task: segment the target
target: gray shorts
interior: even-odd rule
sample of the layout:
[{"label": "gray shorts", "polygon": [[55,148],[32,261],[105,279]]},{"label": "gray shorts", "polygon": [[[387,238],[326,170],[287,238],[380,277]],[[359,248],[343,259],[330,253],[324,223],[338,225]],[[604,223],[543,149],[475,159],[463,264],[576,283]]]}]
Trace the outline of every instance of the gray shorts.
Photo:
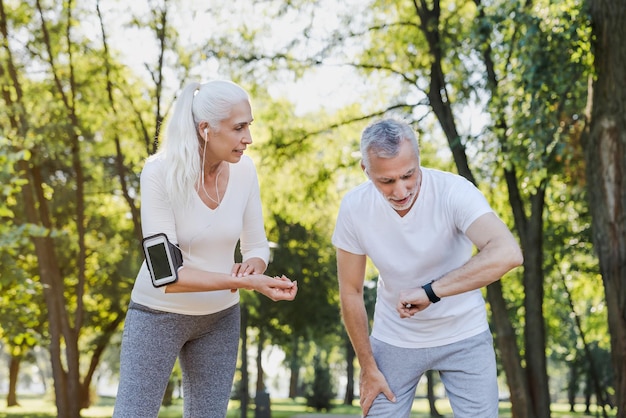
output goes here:
[{"label": "gray shorts", "polygon": [[452,344],[430,348],[401,348],[370,338],[374,356],[379,367],[396,397],[396,403],[390,402],[383,394],[379,394],[366,417],[392,417],[396,418],[409,417],[414,399],[417,385],[422,375],[429,370],[439,371],[441,379],[445,387],[455,418],[498,418],[498,395],[496,362],[491,331],[486,331],[480,334]]}]

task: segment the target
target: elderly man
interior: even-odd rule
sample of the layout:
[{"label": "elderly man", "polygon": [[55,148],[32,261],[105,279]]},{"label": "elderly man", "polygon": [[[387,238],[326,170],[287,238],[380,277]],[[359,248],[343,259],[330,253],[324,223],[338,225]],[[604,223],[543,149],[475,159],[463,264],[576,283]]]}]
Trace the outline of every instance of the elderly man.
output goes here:
[{"label": "elderly man", "polygon": [[[360,401],[364,417],[409,417],[418,382],[426,370],[438,370],[456,418],[496,418],[498,414],[498,396],[495,354],[481,289],[522,263],[522,253],[510,230],[495,214],[480,191],[465,179],[455,174],[421,167],[417,138],[410,126],[397,120],[385,119],[373,123],[364,130],[361,140],[362,167],[369,180],[347,193],[342,202],[333,236],[333,243],[337,249],[338,273],[343,319],[361,366]],[[370,335],[362,293],[368,256],[379,272],[374,324]]]}]

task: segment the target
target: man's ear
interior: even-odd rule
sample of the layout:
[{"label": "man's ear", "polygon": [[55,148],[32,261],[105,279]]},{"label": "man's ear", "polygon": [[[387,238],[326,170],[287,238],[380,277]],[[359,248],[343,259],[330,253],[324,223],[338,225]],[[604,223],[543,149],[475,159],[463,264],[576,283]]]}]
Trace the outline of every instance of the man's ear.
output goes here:
[{"label": "man's ear", "polygon": [[368,178],[369,178],[369,175],[365,166],[363,162],[363,160],[361,160],[360,165],[362,169]]}]

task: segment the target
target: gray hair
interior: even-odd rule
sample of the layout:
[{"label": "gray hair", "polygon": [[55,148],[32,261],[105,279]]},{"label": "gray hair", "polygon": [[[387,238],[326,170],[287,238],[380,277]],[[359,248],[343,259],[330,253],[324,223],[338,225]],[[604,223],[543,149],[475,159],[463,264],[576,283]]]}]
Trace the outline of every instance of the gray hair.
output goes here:
[{"label": "gray hair", "polygon": [[162,150],[158,153],[168,159],[166,183],[165,188],[172,203],[188,203],[193,195],[195,185],[199,178],[201,170],[200,150],[202,145],[201,138],[198,137],[197,128],[199,123],[204,121],[208,123],[211,128],[217,129],[222,121],[228,118],[233,107],[243,101],[250,101],[249,96],[245,90],[233,82],[224,80],[215,80],[202,84],[195,82],[187,85],[179,95],[173,112],[168,122],[165,141]]},{"label": "gray hair", "polygon": [[212,128],[217,129],[220,123],[229,116],[233,106],[245,101],[249,101],[249,95],[238,85],[230,81],[216,80],[199,85],[192,102],[192,113],[195,127],[202,121],[207,121]]},{"label": "gray hair", "polygon": [[419,148],[416,134],[412,128],[407,124],[395,119],[384,119],[372,123],[366,127],[362,133],[360,147],[362,162],[365,168],[368,168],[370,163],[370,154],[383,158],[391,158],[398,155],[400,146],[403,141],[410,141],[415,151],[416,155],[419,160]]}]

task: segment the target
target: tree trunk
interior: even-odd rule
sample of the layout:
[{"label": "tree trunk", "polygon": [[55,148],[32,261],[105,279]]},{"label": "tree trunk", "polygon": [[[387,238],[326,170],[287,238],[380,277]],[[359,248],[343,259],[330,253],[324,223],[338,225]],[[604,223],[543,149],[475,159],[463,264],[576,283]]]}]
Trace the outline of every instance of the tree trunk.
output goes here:
[{"label": "tree trunk", "polygon": [[249,401],[249,378],[248,371],[247,348],[248,311],[247,305],[241,303],[241,328],[240,332],[241,346],[241,374],[242,378],[240,386],[240,418],[246,418],[247,416]]},{"label": "tree trunk", "polygon": [[117,331],[118,327],[122,322],[124,318],[122,315],[118,315],[115,319],[110,322],[102,331],[101,335],[97,337],[93,344],[95,346],[93,351],[87,372],[85,374],[80,387],[80,395],[79,404],[81,409],[90,407],[92,402],[90,389],[93,378],[102,357],[113,336]]},{"label": "tree trunk", "polygon": [[[440,35],[437,31],[439,26],[439,2],[435,1],[430,10],[415,3],[416,11],[420,18],[422,31],[428,42],[432,59],[428,97],[432,108],[445,134],[459,174],[476,185],[476,181],[468,164],[464,146],[460,139],[455,124],[450,101],[447,96],[445,77],[441,64],[443,53],[441,49]],[[489,287],[488,296],[491,305],[496,334],[496,343],[499,349],[510,390],[513,418],[533,418],[532,398],[528,382],[523,370],[514,330],[508,315],[500,283],[496,282]],[[526,222],[523,210],[523,202],[520,200],[515,176],[509,176],[508,182],[511,205],[519,209],[516,224],[519,234],[523,235]],[[497,97],[497,82],[487,40],[483,56],[488,76],[489,86],[492,92],[492,97]],[[544,378],[537,380],[541,388],[547,387],[547,373]],[[545,340],[544,336],[540,341],[533,342],[531,347],[537,347]],[[545,353],[542,347],[539,362],[545,362]],[[534,298],[531,303],[538,303],[540,308],[544,301]],[[543,281],[543,275],[533,277],[538,281]],[[538,332],[543,336],[543,321]],[[539,253],[543,250],[539,246],[535,251]],[[549,416],[549,404],[547,414],[539,416]],[[531,311],[537,310],[531,306]],[[475,2],[480,6],[480,1]],[[523,246],[526,251],[528,247]]]},{"label": "tree trunk", "polygon": [[499,352],[499,358],[504,370],[510,394],[512,418],[526,418],[531,417],[532,408],[528,388],[528,383],[525,372],[522,366],[521,359],[517,343],[515,331],[511,323],[502,292],[502,285],[500,281],[496,281],[488,286],[487,291],[487,297],[491,310],[491,321],[495,338],[495,344]]},{"label": "tree trunk", "polygon": [[[516,171],[512,168],[503,170],[516,228],[521,241],[524,254],[524,282],[525,296],[524,301],[527,319],[525,329],[526,357],[526,371],[523,369],[514,331],[507,314],[506,303],[503,298],[500,281],[488,286],[488,297],[492,310],[492,320],[495,326],[496,344],[499,349],[511,396],[512,414],[513,418],[525,418],[550,416],[550,405],[548,380],[545,355],[545,326],[543,316],[543,246],[543,214],[545,191],[545,180],[535,195],[530,196],[531,215],[527,217],[519,189]],[[499,87],[489,36],[482,40],[482,56],[486,71],[487,87],[490,91],[492,100],[500,96]],[[507,142],[506,134],[508,130],[505,110],[496,106],[495,119],[497,131],[501,132],[499,140],[505,151]],[[481,0],[474,0],[478,8],[479,19],[486,19]]]},{"label": "tree trunk", "polygon": [[[77,230],[79,237],[79,249],[77,264],[79,269],[76,290],[76,299],[77,305],[74,329],[70,324],[65,298],[66,288],[52,239],[47,239],[45,243],[46,262],[50,263],[50,272],[53,289],[46,298],[46,303],[49,313],[53,315],[50,319],[50,328],[59,327],[60,334],[54,335],[51,331],[51,353],[54,374],[56,401],[59,415],[74,418],[80,418],[80,407],[77,396],[80,392],[80,386],[78,336],[82,323],[85,255],[84,236],[84,206],[83,189],[84,181],[80,159],[80,151],[78,135],[80,126],[74,109],[75,87],[74,78],[70,79],[70,90],[71,98],[66,94],[56,67],[51,41],[40,0],[36,0],[36,7],[40,16],[43,45],[47,52],[47,58],[54,81],[71,123],[72,162],[76,177],[77,205],[76,215],[77,219]],[[36,198],[39,203],[38,207],[40,224],[51,230],[51,223],[46,200],[43,193],[43,181],[38,166],[32,166],[32,182]],[[68,29],[65,34],[68,42],[67,54],[70,66],[70,76],[73,77],[71,42]],[[71,27],[71,13],[72,7],[71,2],[64,10],[67,14],[67,26]],[[64,343],[64,350],[60,350],[62,339]],[[40,278],[44,283],[44,273]],[[55,367],[54,362],[60,363]]]},{"label": "tree trunk", "polygon": [[[575,309],[574,301],[567,285],[567,281],[565,277],[561,276],[562,281],[569,305],[576,327],[578,334],[583,345],[583,350],[586,360],[589,365],[589,376],[592,383],[594,391],[596,395],[597,405],[601,407],[603,412],[603,416],[606,418],[607,414],[605,408],[606,400],[604,396],[604,391],[598,373],[598,368],[595,364],[594,358],[587,340],[586,334],[582,326],[581,320]],[[574,412],[576,389],[578,377],[576,362],[575,360],[571,365],[570,369],[571,373],[571,380],[568,386],[568,392],[571,408],[571,412]]]},{"label": "tree trunk", "polygon": [[344,339],[346,351],[346,356],[347,368],[346,373],[347,377],[346,390],[344,398],[344,405],[352,405],[355,398],[354,391],[354,376],[355,370],[354,363],[356,355],[355,354],[354,349],[346,333]]},{"label": "tree trunk", "polygon": [[430,417],[441,417],[442,415],[437,411],[436,406],[436,400],[434,392],[434,374],[432,370],[428,370],[426,373],[427,381],[427,398],[429,403],[430,411]]},{"label": "tree trunk", "polygon": [[[54,378],[55,395],[58,415],[70,418],[78,418],[79,411],[71,410],[66,383],[67,377],[61,361],[61,338],[64,329],[68,329],[67,319],[64,314],[65,306],[63,295],[63,281],[54,249],[52,238],[48,235],[30,237],[33,242],[38,263],[39,279],[43,286],[44,298],[46,304],[49,327],[51,365]],[[8,41],[8,33],[4,2],[0,0],[0,31],[2,35],[2,46],[6,56],[6,66],[15,94],[2,94],[8,108],[13,110],[9,117],[11,126],[20,138],[25,138],[30,128],[26,116],[21,85],[17,75],[17,69],[13,61],[12,54]],[[24,206],[25,216],[28,223],[43,227],[46,231],[50,231],[51,224],[49,214],[47,210],[47,202],[43,195],[41,179],[36,165],[25,160],[21,160],[17,164],[25,183],[21,190]],[[37,161],[36,150],[31,150],[33,157],[30,161]],[[4,71],[5,66],[0,66],[0,71]]]},{"label": "tree trunk", "polygon": [[[44,297],[46,304],[50,337],[50,343],[49,347],[54,383],[57,415],[69,418],[80,418],[80,409],[76,397],[79,385],[69,386],[69,377],[64,365],[65,362],[71,367],[76,367],[75,360],[68,356],[64,362],[61,341],[66,340],[72,352],[75,340],[71,335],[64,295],[64,282],[54,248],[54,243],[52,237],[47,236],[43,237],[32,237],[35,247],[39,268],[40,280],[44,289]],[[23,160],[20,164],[24,168],[25,176],[32,175],[28,179],[29,184],[24,186],[22,190],[27,217],[32,224],[44,226],[49,232],[51,224],[47,208],[47,203],[43,195],[42,181],[36,166],[30,166]],[[37,197],[35,201],[33,194]]]},{"label": "tree trunk", "polygon": [[618,411],[617,416],[625,416],[626,412],[626,67],[626,47],[625,38],[626,4],[621,0],[595,0],[589,2],[594,31],[596,79],[593,86],[590,122],[584,136],[583,145],[585,154],[589,204],[592,218],[593,241],[598,258],[605,291],[611,344],[612,360],[615,372],[615,392]]},{"label": "tree trunk", "polygon": [[257,349],[257,355],[256,362],[257,370],[256,393],[259,393],[265,391],[264,375],[264,371],[262,361],[262,357],[263,349],[265,342],[265,335],[264,330],[260,326],[259,331]]},{"label": "tree trunk", "polygon": [[21,354],[18,356],[11,356],[10,360],[9,369],[9,385],[7,397],[7,407],[19,406],[17,399],[17,395],[16,391],[18,378],[19,374],[20,365],[22,358]]},{"label": "tree trunk", "polygon": [[475,179],[468,164],[465,148],[458,133],[450,100],[447,91],[445,76],[442,66],[443,54],[440,29],[441,25],[440,18],[440,7],[439,0],[433,2],[432,9],[426,8],[426,2],[422,2],[423,8],[415,2],[416,12],[420,19],[420,27],[428,43],[432,61],[429,74],[430,82],[427,94],[431,108],[439,121],[447,139],[458,173],[476,185]]},{"label": "tree trunk", "polygon": [[293,345],[291,354],[290,365],[290,374],[289,397],[294,400],[299,394],[298,382],[299,384],[299,371],[300,367],[299,358],[299,349],[298,351],[299,343],[299,337],[294,335],[293,338]]},{"label": "tree trunk", "polygon": [[575,412],[576,398],[577,393],[579,376],[578,375],[578,368],[577,361],[569,362],[569,372],[567,390],[567,395],[571,413]]},{"label": "tree trunk", "polygon": [[[439,2],[435,0],[432,9],[422,8],[416,3],[416,11],[420,18],[422,31],[428,42],[432,59],[428,97],[432,108],[445,134],[459,174],[475,184],[477,184],[468,163],[465,148],[461,141],[456,128],[450,99],[447,95],[445,76],[441,64],[443,53],[441,49],[440,34],[438,33],[440,13]],[[490,302],[499,311],[493,311],[496,327],[496,340],[510,387],[513,414],[514,418],[532,418],[531,395],[527,380],[523,374],[518,348],[513,327],[506,312],[506,304],[503,297],[500,282],[495,286],[491,285]],[[497,96],[497,82],[488,48],[484,56],[488,74],[493,97]],[[508,182],[511,205],[522,210],[517,213],[523,218],[523,203],[519,198],[516,181]],[[518,217],[516,223],[520,235],[524,233],[525,220]],[[541,388],[547,387],[547,373],[545,373],[545,383],[540,384]],[[537,346],[545,340],[545,336],[532,345]],[[543,275],[534,278],[542,282]],[[539,299],[538,303],[540,307],[543,301]],[[536,251],[543,251],[539,246]],[[514,176],[508,180],[516,180]],[[544,330],[542,324],[539,330]],[[543,361],[545,364],[545,353]]]},{"label": "tree trunk", "polygon": [[526,231],[522,236],[522,244],[525,249],[524,258],[524,269],[523,276],[525,296],[524,302],[525,310],[525,321],[524,325],[526,370],[529,388],[531,395],[534,417],[550,417],[550,400],[545,351],[546,344],[545,339],[545,326],[543,312],[544,289],[543,258],[543,216],[545,185],[540,185],[536,193],[530,197],[531,214],[526,225]]}]

